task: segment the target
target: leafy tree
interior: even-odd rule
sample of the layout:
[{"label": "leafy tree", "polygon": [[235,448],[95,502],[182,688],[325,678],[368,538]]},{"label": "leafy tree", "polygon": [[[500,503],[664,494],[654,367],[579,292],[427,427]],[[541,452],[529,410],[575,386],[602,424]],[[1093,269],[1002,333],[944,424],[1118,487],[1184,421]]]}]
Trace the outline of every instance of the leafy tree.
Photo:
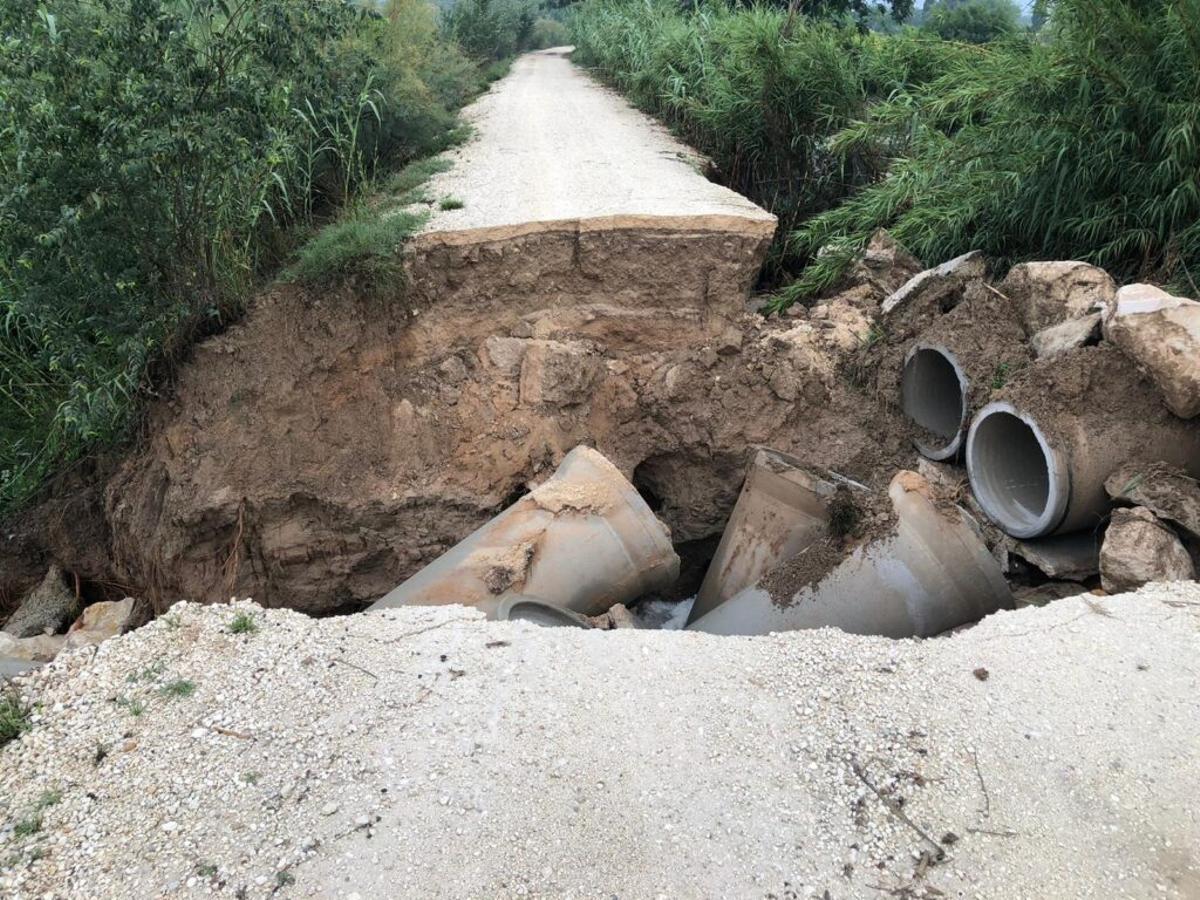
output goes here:
[{"label": "leafy tree", "polygon": [[1017,32],[1020,28],[1020,9],[1010,0],[966,0],[959,2],[943,0],[926,13],[921,26],[923,30],[935,34],[944,39],[980,44]]}]

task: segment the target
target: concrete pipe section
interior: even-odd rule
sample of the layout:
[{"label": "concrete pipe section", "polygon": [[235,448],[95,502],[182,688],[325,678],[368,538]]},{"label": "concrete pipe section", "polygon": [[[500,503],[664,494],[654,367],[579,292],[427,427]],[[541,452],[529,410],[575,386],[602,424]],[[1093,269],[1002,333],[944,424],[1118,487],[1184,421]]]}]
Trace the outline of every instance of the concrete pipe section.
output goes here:
[{"label": "concrete pipe section", "polygon": [[[493,618],[521,618],[541,622],[557,608],[589,616],[600,615],[612,606],[673,585],[678,576],[679,560],[672,547],[669,531],[615,466],[594,449],[580,446],[568,453],[553,476],[374,604],[371,609],[410,605],[462,604],[476,606]],[[580,624],[568,616],[557,616],[557,624]]]},{"label": "concrete pipe section", "polygon": [[919,452],[928,458],[939,461],[954,458],[962,447],[968,422],[969,381],[953,353],[943,347],[917,344],[908,352],[901,378],[901,405],[904,412],[922,431],[913,441]]},{"label": "concrete pipe section", "polygon": [[[1200,476],[1200,429],[1170,414],[1153,388],[1116,349],[1099,347],[1072,351],[1045,364],[1041,362],[1005,391],[1005,397],[985,405],[973,419],[966,442],[966,464],[973,494],[981,509],[1007,534],[1024,539],[1099,527],[1112,507],[1104,485],[1105,479],[1121,465],[1166,462]],[[1055,377],[1086,385],[1069,393],[1054,390]]]},{"label": "concrete pipe section", "polygon": [[[897,638],[935,635],[1013,605],[1011,593],[995,559],[990,554],[974,522],[960,509],[935,501],[927,481],[908,471],[898,473],[889,486],[888,496],[895,514],[895,523],[885,535],[850,548],[820,577],[789,594],[778,590],[770,576],[741,591],[687,627],[693,630],[719,634],[748,635],[832,626],[847,632]],[[819,551],[819,542],[795,555]]]},{"label": "concrete pipe section", "polygon": [[865,488],[831,473],[815,474],[805,469],[799,460],[777,451],[763,448],[755,453],[738,499],[690,612],[688,622],[694,622],[826,533],[828,522],[826,503],[834,496],[839,481],[860,489]]}]

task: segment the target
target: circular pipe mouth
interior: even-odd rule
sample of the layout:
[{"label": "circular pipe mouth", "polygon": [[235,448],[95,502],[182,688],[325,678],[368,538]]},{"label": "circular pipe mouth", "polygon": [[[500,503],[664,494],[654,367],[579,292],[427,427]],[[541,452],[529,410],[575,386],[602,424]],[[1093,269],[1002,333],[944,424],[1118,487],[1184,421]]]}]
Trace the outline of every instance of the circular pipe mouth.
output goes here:
[{"label": "circular pipe mouth", "polygon": [[968,416],[968,396],[969,382],[953,354],[944,348],[917,343],[907,354],[901,377],[901,406],[906,415],[924,432],[912,441],[920,453],[930,459],[945,460],[957,455],[962,445]]},{"label": "circular pipe mouth", "polygon": [[502,621],[527,621],[545,627],[567,627],[592,628],[591,624],[581,615],[546,602],[523,596],[515,596],[502,601],[497,610],[496,619]]},{"label": "circular pipe mouth", "polygon": [[1065,517],[1070,490],[1069,470],[1061,454],[1054,449],[1034,419],[1005,402],[993,402],[984,407],[972,422],[966,442],[966,464],[971,488],[980,507],[1007,534],[1024,539],[1046,535],[1055,530]]}]

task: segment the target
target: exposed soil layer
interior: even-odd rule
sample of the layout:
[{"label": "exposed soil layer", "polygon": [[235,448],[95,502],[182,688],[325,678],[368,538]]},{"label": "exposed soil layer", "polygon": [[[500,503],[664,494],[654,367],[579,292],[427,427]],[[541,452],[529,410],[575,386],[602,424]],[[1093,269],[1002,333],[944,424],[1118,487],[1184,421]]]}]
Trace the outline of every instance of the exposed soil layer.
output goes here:
[{"label": "exposed soil layer", "polygon": [[409,254],[410,290],[367,300],[348,285],[323,293],[282,286],[260,297],[245,322],[199,345],[170,394],[151,408],[146,441],[102,488],[93,486],[73,499],[89,510],[53,516],[68,500],[38,512],[31,543],[68,570],[114,583],[163,607],[183,596],[212,603],[236,595],[316,613],[358,608],[375,600],[552,473],[564,454],[579,443],[593,444],[654,499],[677,544],[710,540],[721,531],[738,493],[751,447],[767,444],[883,488],[896,462],[912,464],[902,433],[881,427],[879,411],[844,377],[840,362],[867,336],[871,320],[852,305],[835,300],[804,318],[767,321],[745,310],[745,297],[768,242],[763,237],[726,232],[620,231],[587,234],[571,230],[475,244],[419,242]]}]

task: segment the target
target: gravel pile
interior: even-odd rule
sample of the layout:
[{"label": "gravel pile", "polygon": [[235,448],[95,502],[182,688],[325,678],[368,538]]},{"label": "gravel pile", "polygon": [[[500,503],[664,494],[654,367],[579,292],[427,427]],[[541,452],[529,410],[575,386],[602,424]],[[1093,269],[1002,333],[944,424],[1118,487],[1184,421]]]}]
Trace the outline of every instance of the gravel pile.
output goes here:
[{"label": "gravel pile", "polygon": [[1200,584],[1153,586],[1123,597],[1081,597],[994,616],[954,637],[896,642],[826,631],[738,639],[669,631],[587,632],[483,621],[462,607],[395,610],[322,621],[242,603],[233,608],[184,604],[136,633],[64,656],[20,685],[36,708],[31,729],[0,751],[0,895],[7,897],[295,896],[812,897],[1194,897],[1200,895],[1200,630]]}]

